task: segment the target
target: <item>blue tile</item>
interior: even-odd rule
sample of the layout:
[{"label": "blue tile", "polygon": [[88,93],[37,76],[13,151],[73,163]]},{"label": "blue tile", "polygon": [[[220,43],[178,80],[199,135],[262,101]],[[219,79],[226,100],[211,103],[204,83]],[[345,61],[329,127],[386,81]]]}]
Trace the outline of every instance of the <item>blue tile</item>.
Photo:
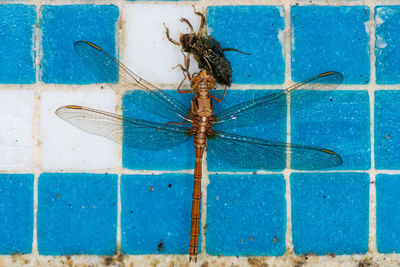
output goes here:
[{"label": "blue tile", "polygon": [[83,254],[110,255],[116,253],[117,219],[117,211],[118,199],[117,194],[118,188],[117,181],[118,183],[117,175],[104,174],[62,173],[44,173],[39,177],[38,194],[37,230],[38,240],[38,250],[41,255],[62,255]]},{"label": "blue tile", "polygon": [[376,60],[375,64],[376,68],[376,82],[379,84],[396,84],[400,83],[400,58],[397,56],[400,52],[400,36],[398,32],[400,25],[400,6],[377,6],[375,9],[376,37],[375,44],[375,50]]},{"label": "blue tile", "polygon": [[34,178],[32,174],[0,174],[0,254],[7,254],[28,253],[32,253],[33,227],[33,184]]},{"label": "blue tile", "polygon": [[238,256],[247,256],[251,255],[256,256],[264,255],[273,256],[280,256],[285,253],[286,213],[285,186],[285,181],[282,175],[210,175],[210,183],[207,190],[207,226],[206,245],[207,253],[213,255]]},{"label": "blue tile", "polygon": [[280,6],[212,6],[207,8],[207,21],[210,34],[219,42],[223,48],[229,47],[238,49],[251,54],[250,56],[241,54],[236,52],[226,52],[225,54],[231,63],[233,83],[242,84],[280,84],[284,82],[284,76],[285,68],[282,45],[281,41],[283,37],[284,21],[284,9]]},{"label": "blue tile", "polygon": [[[321,147],[332,150],[342,156],[343,164],[335,168],[341,169],[362,170],[370,168],[370,121],[369,99],[368,92],[364,91],[328,91],[324,92],[320,91],[308,91],[292,99],[291,104],[292,117],[291,122],[291,142],[295,144],[300,144]],[[303,169],[301,164],[292,161],[292,167],[296,169]]]},{"label": "blue tile", "polygon": [[[136,135],[137,140],[143,140],[143,144],[148,144],[143,147],[154,148],[151,150],[144,150],[132,147],[125,146],[123,147],[122,164],[124,168],[139,170],[172,170],[193,169],[195,160],[193,139],[190,138],[185,142],[177,146],[171,147],[157,143],[155,138],[151,138],[148,133],[142,136]],[[175,116],[168,119],[154,115],[146,110],[145,108],[157,110],[161,109],[159,103],[146,102],[146,100],[152,101],[151,98],[145,98],[138,101],[136,91],[125,93],[123,97],[123,115],[131,118],[138,119],[166,124],[168,122],[182,122],[183,118],[178,121]],[[181,103],[190,105],[190,102],[193,95],[189,94],[179,94],[174,90],[169,90],[168,94],[181,101]],[[124,132],[130,131],[125,124],[124,128]],[[190,122],[185,126],[191,127]],[[187,109],[189,112],[189,105]]]},{"label": "blue tile", "polygon": [[81,61],[74,50],[73,45],[77,40],[85,40],[93,42],[101,47],[113,55],[115,55],[115,37],[116,23],[118,19],[119,13],[118,7],[111,5],[66,5],[64,6],[42,6],[40,10],[41,11],[40,28],[42,32],[42,43],[41,80],[46,83],[67,84],[84,84],[101,82],[102,80],[94,76]]},{"label": "blue tile", "polygon": [[374,132],[375,138],[375,167],[378,169],[400,169],[400,126],[400,116],[399,112],[400,106],[399,100],[400,96],[400,91],[375,91],[375,98]]},{"label": "blue tile", "polygon": [[291,10],[292,41],[291,45],[292,55],[291,61],[292,75],[293,80],[299,82],[318,73],[329,71],[338,71],[344,74],[344,83],[351,84],[365,84],[369,83],[370,77],[369,36],[366,30],[369,19],[369,8],[365,6],[344,6],[340,7],[322,6],[293,6]]},{"label": "blue tile", "polygon": [[339,254],[363,254],[368,251],[369,209],[369,176],[365,173],[293,173],[290,179],[292,211],[292,230],[294,250],[296,254],[314,253],[321,255],[330,253]]},{"label": "blue tile", "polygon": [[[250,117],[246,117],[247,121],[244,123],[251,126],[234,128],[235,123],[233,120],[233,124],[220,124],[216,123],[214,128],[220,131],[247,136],[282,142],[286,141],[286,115],[287,113],[286,98],[283,98],[268,105],[268,108],[257,113],[249,113]],[[218,119],[218,113],[230,107],[255,98],[278,92],[274,90],[229,90],[221,104],[215,104],[215,113]],[[209,141],[207,148],[207,162],[209,171],[242,171],[246,170],[250,171],[254,171],[254,169],[244,168],[238,167],[241,165],[234,165],[221,159],[227,151],[218,148],[218,142]],[[248,160],[248,159],[240,156],[240,149],[238,146],[234,151],[238,151],[237,160]],[[285,168],[285,162],[282,162],[282,166],[277,170]]]},{"label": "blue tile", "polygon": [[36,72],[34,60],[35,58],[34,45],[35,41],[34,32],[36,21],[36,10],[35,6],[27,5],[0,5],[0,39],[2,40],[0,44],[0,54],[2,55],[0,58],[0,83],[13,84],[30,84],[35,82],[36,78]]},{"label": "blue tile", "polygon": [[192,201],[193,175],[183,174],[165,174],[161,175],[122,175],[121,180],[121,248],[124,254],[187,254],[189,249],[191,205]]},{"label": "blue tile", "polygon": [[389,175],[381,174],[376,176],[376,185],[377,207],[376,209],[377,225],[376,233],[377,237],[377,248],[379,253],[400,253],[400,179],[400,175]]}]

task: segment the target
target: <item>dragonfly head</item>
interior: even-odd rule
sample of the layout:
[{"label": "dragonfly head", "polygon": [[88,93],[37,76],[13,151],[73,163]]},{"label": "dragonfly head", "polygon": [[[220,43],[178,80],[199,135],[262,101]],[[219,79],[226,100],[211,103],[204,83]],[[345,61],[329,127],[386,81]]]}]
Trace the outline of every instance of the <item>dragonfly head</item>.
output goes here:
[{"label": "dragonfly head", "polygon": [[191,86],[194,90],[196,88],[201,84],[199,83],[203,82],[207,84],[207,88],[210,90],[214,89],[215,85],[215,80],[213,76],[209,74],[206,70],[203,70],[198,73],[195,73],[192,78],[191,82]]}]

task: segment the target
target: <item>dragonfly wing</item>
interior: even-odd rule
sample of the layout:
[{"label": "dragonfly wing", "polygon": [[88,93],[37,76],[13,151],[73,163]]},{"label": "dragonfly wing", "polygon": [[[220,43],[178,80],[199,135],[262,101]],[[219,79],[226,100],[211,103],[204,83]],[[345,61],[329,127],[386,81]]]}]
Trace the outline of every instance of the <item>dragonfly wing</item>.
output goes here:
[{"label": "dragonfly wing", "polygon": [[313,170],[329,168],[337,166],[341,164],[342,160],[340,156],[334,152],[326,149],[315,147],[269,141],[267,140],[220,132],[216,131],[214,136],[208,139],[207,152],[212,154],[234,165],[242,168],[255,170],[260,169],[278,170],[286,168],[286,158],[288,153],[291,159],[296,169]]},{"label": "dragonfly wing", "polygon": [[[107,52],[93,43],[86,41],[78,41],[74,43],[74,49],[82,61],[93,74],[99,78],[102,82],[111,83],[119,80],[118,84],[110,85],[118,91],[134,90],[138,91],[138,99],[133,103],[147,110],[172,122],[180,122],[186,118],[189,109],[187,107],[171,96],[155,86],[141,78]],[[143,98],[147,98],[145,102]]]},{"label": "dragonfly wing", "polygon": [[[341,84],[343,80],[343,74],[332,71],[330,72],[323,73],[296,84],[284,90],[248,101],[231,107],[215,115],[216,121],[214,128],[219,130],[223,130],[228,128],[232,128],[257,125],[262,123],[279,119],[286,117],[286,96],[292,98],[302,94],[310,90],[317,90],[321,92],[325,92],[325,94],[320,94],[317,96],[322,97]],[[305,106],[297,105],[295,106],[300,109]],[[292,113],[297,111],[295,110],[291,110]]]},{"label": "dragonfly wing", "polygon": [[56,110],[56,115],[78,128],[91,134],[105,137],[115,142],[124,144],[123,145],[145,150],[156,150],[173,147],[184,142],[190,138],[190,128],[156,123],[124,117],[119,115],[98,110],[86,107],[69,105],[61,107]]}]

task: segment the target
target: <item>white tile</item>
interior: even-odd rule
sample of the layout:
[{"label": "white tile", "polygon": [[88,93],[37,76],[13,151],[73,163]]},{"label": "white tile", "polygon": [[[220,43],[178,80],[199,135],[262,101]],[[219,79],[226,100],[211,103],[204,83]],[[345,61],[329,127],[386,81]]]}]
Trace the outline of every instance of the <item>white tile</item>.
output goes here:
[{"label": "white tile", "polygon": [[41,121],[40,128],[41,150],[41,158],[42,168],[46,171],[90,171],[96,169],[100,169],[115,168],[119,166],[119,145],[103,137],[92,135],[81,130],[64,121],[55,114],[56,109],[65,105],[80,105],[115,113],[116,99],[114,92],[110,90],[98,90],[100,91],[82,92],[43,92],[41,95],[41,106],[40,115]]},{"label": "white tile", "polygon": [[32,133],[33,125],[34,93],[31,91],[20,90],[0,91],[0,115],[2,126],[0,132],[0,150],[2,155],[0,158],[0,170],[13,170],[32,171],[33,145],[33,138]]},{"label": "white tile", "polygon": [[[165,23],[170,31],[170,36],[175,40],[179,40],[179,33],[190,33],[189,27],[178,20],[182,17],[186,18],[191,22],[196,32],[200,23],[200,17],[194,14],[193,6],[173,3],[151,4],[144,3],[142,4],[134,3],[124,7],[122,14],[125,22],[124,29],[125,34],[124,42],[125,46],[122,49],[121,58],[128,67],[142,78],[150,82],[158,84],[178,85],[183,78],[182,72],[179,68],[171,69],[178,64],[183,64],[183,57],[180,47],[173,44],[166,37],[163,23]],[[198,66],[192,57],[190,67],[191,73],[198,70]],[[196,10],[200,11],[199,6]]]}]

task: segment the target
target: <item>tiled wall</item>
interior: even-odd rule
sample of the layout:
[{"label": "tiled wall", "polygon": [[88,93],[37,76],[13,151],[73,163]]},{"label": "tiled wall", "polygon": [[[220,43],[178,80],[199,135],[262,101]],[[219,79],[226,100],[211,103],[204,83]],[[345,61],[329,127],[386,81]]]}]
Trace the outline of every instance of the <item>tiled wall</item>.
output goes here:
[{"label": "tiled wall", "polygon": [[[174,39],[189,28],[178,19],[186,16],[197,30],[200,20],[193,12],[192,4],[207,14],[208,32],[225,47],[232,47],[252,54],[225,52],[233,68],[233,84],[222,103],[215,103],[215,113],[238,103],[282,89],[319,73],[334,70],[344,74],[344,84],[331,93],[309,92],[289,99],[262,116],[283,117],[255,126],[224,130],[234,133],[272,140],[328,148],[341,155],[344,164],[328,170],[303,171],[300,165],[292,169],[260,171],[233,166],[209,151],[204,169],[200,253],[198,264],[260,266],[264,263],[289,266],[327,264],[344,264],[351,267],[361,264],[388,266],[400,261],[400,151],[400,92],[400,1],[392,0],[391,5],[370,1],[315,1],[235,2],[202,0],[193,2],[166,1],[160,2],[127,1],[74,4],[59,1],[18,4],[4,1],[0,6],[0,119],[2,124],[0,135],[0,265],[56,265],[84,263],[90,265],[125,264],[166,266],[187,264],[194,160],[194,149],[191,141],[167,149],[147,151],[121,146],[104,138],[83,132],[57,117],[54,112],[60,106],[71,104],[82,105],[149,121],[168,122],[146,110],[145,104],[136,103],[133,92],[115,91],[88,70],[75,53],[73,43],[79,40],[91,41],[117,57],[139,76],[162,88],[188,106],[192,96],[177,94],[175,89],[183,77],[179,68],[172,68],[183,61],[181,50],[166,39],[163,23],[168,26]],[[197,65],[192,58],[190,71],[197,71]]]}]

